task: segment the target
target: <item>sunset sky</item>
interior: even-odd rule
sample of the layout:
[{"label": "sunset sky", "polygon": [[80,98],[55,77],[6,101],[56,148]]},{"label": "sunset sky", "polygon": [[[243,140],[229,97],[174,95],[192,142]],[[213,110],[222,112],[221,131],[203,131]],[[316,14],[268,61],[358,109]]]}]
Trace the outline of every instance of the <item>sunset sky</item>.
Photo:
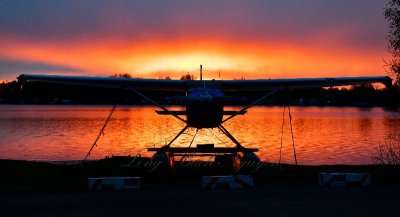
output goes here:
[{"label": "sunset sky", "polygon": [[88,75],[111,75],[117,73],[130,73],[133,77],[154,78],[163,78],[167,76],[178,79],[182,74],[193,73],[197,76],[199,65],[203,64],[206,79],[217,78],[219,73],[223,79],[242,78],[255,78],[317,77],[334,76],[386,75],[383,60],[388,57],[387,50],[387,24],[383,16],[386,0],[265,0],[255,1],[214,0],[182,1],[149,0],[144,1],[72,0],[23,1],[3,0],[0,3],[0,80],[13,80],[21,73],[44,74]]}]

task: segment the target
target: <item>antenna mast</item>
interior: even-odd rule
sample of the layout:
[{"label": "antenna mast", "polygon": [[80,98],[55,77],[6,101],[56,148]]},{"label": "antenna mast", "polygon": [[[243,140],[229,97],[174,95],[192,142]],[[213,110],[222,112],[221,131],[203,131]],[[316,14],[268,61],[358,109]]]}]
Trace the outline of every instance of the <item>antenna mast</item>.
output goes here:
[{"label": "antenna mast", "polygon": [[200,80],[204,80],[202,78],[202,65],[200,65]]}]

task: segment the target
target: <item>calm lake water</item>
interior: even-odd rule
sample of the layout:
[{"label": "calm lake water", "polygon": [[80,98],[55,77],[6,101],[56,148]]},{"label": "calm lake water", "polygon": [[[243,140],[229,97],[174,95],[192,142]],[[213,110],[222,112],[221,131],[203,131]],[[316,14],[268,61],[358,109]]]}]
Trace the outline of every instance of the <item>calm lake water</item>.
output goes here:
[{"label": "calm lake water", "polygon": [[[62,106],[58,105],[50,106],[30,106],[0,105],[0,159],[15,159],[49,161],[70,160],[80,160],[84,158],[96,137],[111,109],[111,106]],[[400,123],[400,118],[397,113],[378,108],[301,107],[292,107],[294,140],[299,164],[308,165],[333,164],[370,164],[374,163],[371,157],[379,145],[384,143],[388,133],[396,131]],[[89,159],[97,159],[113,155],[135,155],[139,153],[143,156],[153,155],[145,150],[149,147],[161,146],[174,137],[184,125],[173,117],[156,115],[154,107],[142,106],[122,106],[117,108],[103,135],[94,149]],[[263,161],[278,162],[280,151],[283,107],[255,107],[250,109],[246,115],[233,118],[224,125],[245,147],[259,147],[258,155]],[[216,129],[205,129],[198,132],[192,144],[212,143],[220,147],[233,146],[233,143]],[[288,112],[286,112],[283,137],[282,162],[294,163]],[[175,142],[175,146],[187,146],[196,132],[195,128],[190,130]],[[182,110],[182,107],[176,107],[175,110]],[[230,109],[239,110],[235,107]]]}]

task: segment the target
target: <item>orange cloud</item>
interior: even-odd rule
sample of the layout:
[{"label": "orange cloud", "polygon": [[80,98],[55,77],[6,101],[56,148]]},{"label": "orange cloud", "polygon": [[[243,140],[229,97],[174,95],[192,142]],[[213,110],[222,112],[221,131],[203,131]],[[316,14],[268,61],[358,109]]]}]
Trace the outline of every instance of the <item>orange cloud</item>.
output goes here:
[{"label": "orange cloud", "polygon": [[[168,75],[175,78],[186,72],[197,72],[199,65],[203,64],[206,78],[217,78],[217,73],[221,73],[223,79],[227,79],[243,77],[250,78],[306,77],[337,76],[384,75],[382,58],[385,54],[385,50],[380,51],[372,50],[365,50],[333,44],[326,47],[326,43],[304,44],[300,45],[274,41],[268,42],[262,41],[246,42],[230,39],[225,40],[209,38],[191,38],[171,40],[152,39],[140,41],[126,40],[114,41],[110,38],[109,43],[97,40],[89,41],[79,41],[60,43],[33,42],[14,37],[0,42],[2,50],[0,57],[19,60],[35,61],[50,64],[57,64],[80,69],[90,75],[109,75],[115,73],[130,73],[136,77],[164,77]],[[316,36],[319,42],[333,40],[328,36]]]}]

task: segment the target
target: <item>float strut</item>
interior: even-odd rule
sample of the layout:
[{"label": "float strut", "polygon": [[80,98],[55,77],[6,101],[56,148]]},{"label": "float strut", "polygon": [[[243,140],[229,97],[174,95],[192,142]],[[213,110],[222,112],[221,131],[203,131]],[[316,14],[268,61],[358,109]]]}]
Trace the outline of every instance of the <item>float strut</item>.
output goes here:
[{"label": "float strut", "polygon": [[177,138],[189,128],[189,125],[186,125],[172,140],[164,147],[169,147]]},{"label": "float strut", "polygon": [[244,149],[244,147],[229,133],[228,130],[221,125],[217,127],[219,128],[217,129],[219,129],[230,139],[236,144],[239,149]]}]

